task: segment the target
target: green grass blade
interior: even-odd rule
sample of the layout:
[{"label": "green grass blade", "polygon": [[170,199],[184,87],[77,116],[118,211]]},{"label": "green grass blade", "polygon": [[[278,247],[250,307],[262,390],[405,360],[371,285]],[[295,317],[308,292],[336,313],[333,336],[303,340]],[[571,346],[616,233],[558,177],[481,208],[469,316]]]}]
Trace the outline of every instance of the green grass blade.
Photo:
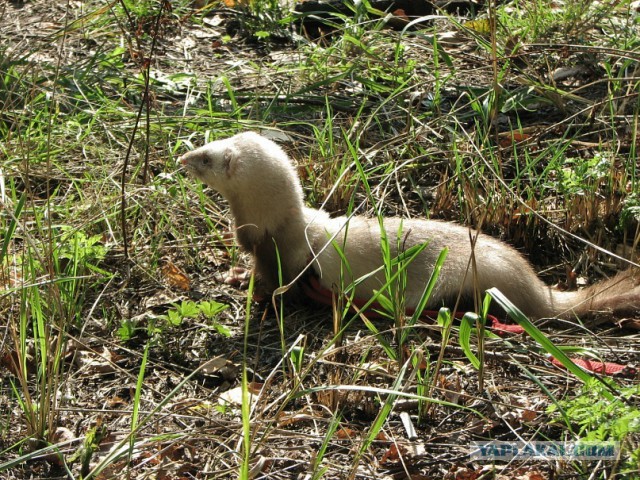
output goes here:
[{"label": "green grass blade", "polygon": [[242,371],[242,404],[241,408],[242,420],[242,434],[243,438],[242,445],[242,456],[239,475],[240,480],[248,480],[250,476],[251,446],[251,394],[249,391],[249,384],[247,358],[248,354],[248,342],[250,330],[251,313],[252,299],[255,286],[255,275],[251,274],[247,293],[245,322],[244,339],[244,349]]},{"label": "green grass blade", "polygon": [[150,343],[147,343],[144,350],[139,373],[137,378],[136,389],[134,397],[131,425],[131,434],[129,440],[129,459],[131,460],[133,454],[135,443],[135,433],[138,425],[141,395],[143,387]]},{"label": "green grass blade", "polygon": [[459,331],[459,342],[463,351],[472,364],[476,369],[480,369],[480,361],[472,351],[470,343],[471,333],[476,325],[480,317],[476,314],[468,311],[461,320]]},{"label": "green grass blade", "polygon": [[[411,324],[415,324],[422,314],[427,304],[437,280],[438,279],[448,253],[448,248],[446,248],[441,251],[435,264],[432,272],[419,301],[415,311],[411,319]],[[424,249],[428,244],[424,244]]]},{"label": "green grass blade", "polygon": [[7,229],[4,235],[1,251],[0,249],[0,264],[2,264],[7,254],[9,245],[17,227],[18,220],[22,211],[27,197],[24,193],[20,198],[13,214],[11,220]]},{"label": "green grass blade", "polygon": [[[524,313],[517,308],[505,295],[496,288],[492,288],[486,291],[507,313],[510,317],[518,323],[543,349],[561,363],[566,369],[572,373],[586,384],[593,377],[575,364],[571,360],[565,353],[552,342],[526,317]],[[613,401],[613,396],[609,393],[605,392],[608,397]]]}]

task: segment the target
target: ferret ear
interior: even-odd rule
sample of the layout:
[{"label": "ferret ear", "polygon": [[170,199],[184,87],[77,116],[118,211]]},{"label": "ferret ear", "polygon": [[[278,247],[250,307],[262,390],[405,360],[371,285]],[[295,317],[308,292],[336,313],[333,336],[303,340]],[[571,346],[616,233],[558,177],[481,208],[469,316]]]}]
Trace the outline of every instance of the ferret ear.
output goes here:
[{"label": "ferret ear", "polygon": [[238,150],[234,146],[230,146],[223,152],[223,166],[228,178],[233,176],[237,168],[237,162],[239,155]]}]

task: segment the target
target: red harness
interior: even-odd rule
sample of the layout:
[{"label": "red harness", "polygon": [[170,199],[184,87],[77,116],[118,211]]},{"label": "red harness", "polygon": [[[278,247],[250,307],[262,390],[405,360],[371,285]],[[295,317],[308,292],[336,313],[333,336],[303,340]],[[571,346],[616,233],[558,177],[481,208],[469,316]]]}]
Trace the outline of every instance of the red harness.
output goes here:
[{"label": "red harness", "polygon": [[[570,358],[575,364],[587,371],[600,374],[632,377],[636,375],[637,370],[631,367],[614,363],[586,360],[578,358]],[[322,286],[315,275],[309,275],[306,281],[302,282],[302,289],[307,296],[318,303],[330,306],[333,305],[334,297],[332,291]],[[489,328],[497,334],[520,334],[525,333],[524,328],[517,324],[507,324],[500,322],[494,315],[486,315],[490,323]],[[378,302],[373,302],[367,307],[366,314],[377,319],[383,316],[377,312],[383,309]],[[356,298],[351,301],[351,304],[361,311],[368,302],[362,299]],[[438,311],[423,311],[421,315],[421,319],[432,319],[437,317]],[[550,362],[559,367],[565,368],[557,359],[550,357]],[[464,312],[456,312],[454,317],[459,319],[464,316]],[[407,309],[407,315],[413,315],[414,309]]]}]

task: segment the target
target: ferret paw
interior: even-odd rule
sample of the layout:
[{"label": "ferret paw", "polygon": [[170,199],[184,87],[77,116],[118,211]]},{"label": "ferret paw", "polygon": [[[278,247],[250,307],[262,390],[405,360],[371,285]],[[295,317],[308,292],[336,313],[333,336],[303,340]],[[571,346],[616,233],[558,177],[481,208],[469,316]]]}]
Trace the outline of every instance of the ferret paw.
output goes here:
[{"label": "ferret paw", "polygon": [[[240,289],[247,289],[248,287],[252,271],[241,267],[232,267],[227,273],[223,279],[224,283]],[[258,283],[254,289],[252,300],[257,303],[262,303],[266,301],[270,298],[270,294],[262,289]]]},{"label": "ferret paw", "polygon": [[251,271],[241,267],[232,267],[227,273],[223,279],[223,283],[243,289],[247,289],[251,275]]}]

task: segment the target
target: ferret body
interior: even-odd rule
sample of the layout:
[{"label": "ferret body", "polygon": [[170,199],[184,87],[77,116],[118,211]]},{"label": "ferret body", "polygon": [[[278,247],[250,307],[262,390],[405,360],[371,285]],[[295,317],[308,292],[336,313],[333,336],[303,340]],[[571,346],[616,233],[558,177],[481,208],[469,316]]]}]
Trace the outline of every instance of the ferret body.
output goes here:
[{"label": "ferret body", "polygon": [[[305,207],[299,178],[288,156],[277,144],[255,133],[245,132],[226,139],[212,142],[182,156],[181,161],[193,175],[223,195],[228,201],[235,220],[237,241],[243,249],[253,254],[256,277],[263,293],[268,293],[296,279],[309,263],[323,287],[330,289],[356,281],[355,297],[366,300],[385,284],[379,219],[359,216],[331,218],[326,212]],[[403,251],[426,242],[426,247],[406,268],[405,304],[410,309],[417,305],[442,249],[447,248],[448,254],[427,306],[433,309],[444,305],[453,306],[459,294],[463,300],[472,300],[475,295],[495,286],[530,318],[565,317],[603,311],[619,314],[632,314],[640,310],[640,287],[631,272],[624,272],[611,279],[576,292],[557,291],[545,285],[522,255],[504,242],[453,223],[434,220],[387,218],[383,223],[393,259],[398,253],[398,244]],[[474,247],[471,239],[477,235]]]}]

